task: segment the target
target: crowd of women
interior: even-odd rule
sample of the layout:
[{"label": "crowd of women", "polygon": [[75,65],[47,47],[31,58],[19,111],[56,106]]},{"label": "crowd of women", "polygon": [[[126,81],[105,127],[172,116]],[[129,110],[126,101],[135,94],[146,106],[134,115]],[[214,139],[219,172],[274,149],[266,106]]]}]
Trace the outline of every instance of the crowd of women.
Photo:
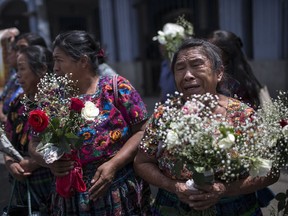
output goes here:
[{"label": "crowd of women", "polygon": [[[99,63],[103,63],[103,53],[97,41],[87,32],[75,30],[59,34],[55,39],[51,51],[47,47],[44,40],[37,35],[31,33],[8,37],[10,41],[7,56],[9,58],[10,76],[1,98],[3,106],[1,110],[1,120],[5,125],[7,137],[25,159],[18,161],[12,157],[5,155],[5,163],[11,178],[17,180],[16,193],[17,203],[27,205],[27,200],[24,192],[28,188],[25,180],[29,180],[29,189],[33,190],[32,203],[32,209],[36,211],[42,211],[42,215],[104,215],[108,216],[125,215],[165,215],[160,211],[165,207],[178,209],[181,205],[187,214],[191,208],[200,211],[216,205],[217,215],[262,215],[256,191],[266,187],[276,182],[279,178],[270,176],[252,178],[247,174],[230,184],[217,180],[209,187],[196,190],[190,190],[185,183],[186,170],[183,166],[181,177],[177,178],[173,175],[169,166],[163,166],[163,162],[173,163],[173,159],[164,151],[160,150],[161,143],[154,139],[154,131],[157,126],[157,118],[160,114],[156,112],[149,118],[144,102],[139,94],[127,79],[113,72],[101,73]],[[86,187],[86,191],[75,191],[70,197],[64,197],[56,191],[56,178],[67,175],[74,167],[75,162],[72,158],[63,157],[50,164],[45,163],[41,154],[37,151],[37,147],[41,140],[40,136],[35,135],[28,122],[28,113],[21,101],[24,95],[31,101],[30,107],[37,108],[33,102],[38,90],[37,85],[45,74],[52,73],[61,76],[72,74],[71,79],[75,81],[78,92],[77,98],[84,102],[91,102],[96,105],[103,120],[100,125],[90,121],[80,129],[86,132],[89,127],[89,142],[84,140],[77,152],[82,167],[83,179]],[[224,68],[228,68],[226,58],[222,60],[222,54],[220,48],[205,40],[193,38],[186,40],[175,53],[171,63],[171,67],[177,90],[183,94],[183,99],[192,95],[209,93],[218,95],[219,100],[214,112],[225,117],[226,121],[233,122],[233,113],[240,112],[248,119],[251,114],[251,108],[245,103],[233,98],[233,94],[227,94],[227,84],[224,79],[227,72]],[[248,101],[255,108],[259,103],[255,89],[247,92],[242,96],[245,101],[253,94],[253,100]],[[156,197],[152,199],[150,185],[155,185],[159,189]],[[247,91],[245,84],[238,80],[237,85]],[[229,70],[235,70],[232,66]],[[234,80],[238,79],[235,75]]]}]

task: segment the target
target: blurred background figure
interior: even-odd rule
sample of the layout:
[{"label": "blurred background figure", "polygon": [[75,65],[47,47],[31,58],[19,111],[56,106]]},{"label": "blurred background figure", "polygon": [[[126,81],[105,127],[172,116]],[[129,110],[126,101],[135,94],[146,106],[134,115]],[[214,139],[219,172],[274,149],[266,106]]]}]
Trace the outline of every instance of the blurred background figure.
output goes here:
[{"label": "blurred background figure", "polygon": [[10,103],[20,94],[24,91],[18,83],[16,75],[17,69],[17,52],[26,47],[34,45],[38,45],[47,48],[46,42],[40,35],[33,33],[25,33],[18,36],[17,35],[11,36],[10,33],[9,45],[7,50],[7,54],[5,59],[5,63],[7,66],[9,71],[9,75],[2,92],[0,96],[0,120],[2,123],[6,121]]},{"label": "blurred background figure", "polygon": [[261,84],[255,76],[249,63],[243,51],[242,52],[243,45],[242,41],[238,36],[231,32],[222,30],[217,30],[209,34],[207,38],[209,42],[213,43],[221,49],[222,53],[222,58],[225,69],[226,79],[227,79],[226,84],[227,83],[226,87],[228,96],[234,97],[235,95],[243,102],[247,103],[255,109],[257,109],[259,105],[270,98],[266,87],[263,88]]},{"label": "blurred background figure", "polygon": [[[6,122],[5,129],[7,136],[11,143],[24,159],[20,161],[18,161],[8,155],[4,155],[5,164],[7,169],[9,172],[9,180],[12,182],[16,180],[14,195],[17,205],[28,206],[27,193],[27,181],[29,181],[29,190],[31,193],[32,209],[38,211],[42,208],[44,204],[48,204],[53,176],[49,169],[40,166],[35,160],[31,158],[28,152],[28,146],[31,135],[30,134],[30,126],[28,122],[28,117],[26,108],[22,101],[25,93],[29,101],[29,108],[32,109],[36,106],[33,102],[33,99],[38,90],[37,85],[42,77],[47,73],[52,73],[53,69],[53,60],[51,51],[44,47],[40,46],[28,46],[19,51],[17,59],[17,79],[23,90],[23,93],[18,95],[11,103]],[[19,215],[26,215],[22,211]]]},{"label": "blurred background figure", "polygon": [[163,49],[165,49],[163,45],[159,45],[161,53],[163,57],[163,59],[161,63],[161,69],[159,81],[160,93],[160,100],[161,102],[165,102],[167,98],[167,94],[172,95],[175,93],[176,89],[175,82],[173,74],[171,70],[171,63],[169,59],[165,57]]},{"label": "blurred background figure", "polygon": [[[212,43],[220,48],[222,53],[222,59],[224,67],[226,80],[221,83],[225,85],[224,89],[228,92],[224,92],[227,96],[234,97],[235,96],[243,102],[248,104],[256,110],[259,106],[259,105],[263,106],[265,102],[270,102],[270,98],[266,85],[264,88],[255,76],[249,63],[242,49],[243,48],[243,44],[240,38],[235,34],[231,32],[222,30],[216,30],[209,34],[208,41]],[[264,188],[256,192],[258,200],[261,207],[265,207],[268,206],[271,200],[274,199],[274,195],[272,191],[268,188]]]},{"label": "blurred background figure", "polygon": [[16,48],[18,51],[23,48],[34,45],[38,45],[47,48],[47,46],[46,42],[43,37],[38,34],[30,32],[25,33],[21,34],[20,34],[18,38],[17,37]]},{"label": "blurred background figure", "polygon": [[98,64],[99,75],[113,75],[117,74],[115,70],[109,65],[106,62],[107,57],[104,49],[102,48],[101,47],[99,41],[97,44],[99,48],[99,50],[97,54],[98,61],[99,65]]},{"label": "blurred background figure", "polygon": [[9,68],[9,66],[7,64],[7,56],[12,42],[14,42],[16,36],[20,33],[18,29],[14,27],[10,28],[8,28],[6,29],[0,30],[0,83],[2,87],[7,79],[8,74],[9,76],[9,72],[7,68]]},{"label": "blurred background figure", "polygon": [[[18,34],[19,36],[19,30],[16,28],[11,28],[3,30],[2,30],[0,34],[1,46],[2,57],[0,61],[1,75],[1,82],[3,87],[4,83],[6,87],[10,85],[9,81],[9,77],[14,76],[16,80],[16,66],[17,64],[16,59],[17,61],[15,46],[15,39]],[[6,98],[12,97],[16,98],[12,95],[8,96],[7,88],[8,87],[4,88],[4,92],[2,93],[3,89],[2,89],[0,97],[0,122],[5,122],[6,120],[6,114],[3,113],[3,106],[7,107],[9,105],[10,101],[10,99],[6,100]]]},{"label": "blurred background figure", "polygon": [[176,23],[166,23],[163,27],[163,31],[158,31],[158,35],[152,39],[159,42],[159,47],[162,58],[161,67],[161,71],[158,86],[159,84],[160,90],[160,101],[165,102],[167,98],[167,94],[172,95],[175,93],[176,89],[175,82],[173,74],[171,70],[171,60],[173,57],[174,53],[177,49],[180,44],[187,38],[193,36],[193,25],[184,18],[184,16],[178,16]]}]

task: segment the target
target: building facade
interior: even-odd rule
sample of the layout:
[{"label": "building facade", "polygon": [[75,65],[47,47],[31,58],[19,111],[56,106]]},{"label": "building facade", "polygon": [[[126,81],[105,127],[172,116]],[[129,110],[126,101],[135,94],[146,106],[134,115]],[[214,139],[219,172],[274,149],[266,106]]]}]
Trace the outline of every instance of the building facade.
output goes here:
[{"label": "building facade", "polygon": [[58,33],[68,30],[78,29],[88,31],[96,37],[105,49],[108,56],[108,62],[122,75],[128,78],[137,89],[145,96],[157,96],[161,58],[157,43],[152,41],[152,37],[156,35],[158,30],[162,29],[163,25],[168,22],[174,22],[179,15],[183,15],[193,24],[196,37],[204,37],[210,32],[217,29],[232,31],[241,37],[244,43],[245,51],[251,63],[256,75],[262,83],[267,85],[272,96],[276,89],[288,89],[288,0],[282,0],[172,0],[41,0],[0,0],[0,29],[16,26],[22,32],[37,32],[45,38],[49,45]]}]

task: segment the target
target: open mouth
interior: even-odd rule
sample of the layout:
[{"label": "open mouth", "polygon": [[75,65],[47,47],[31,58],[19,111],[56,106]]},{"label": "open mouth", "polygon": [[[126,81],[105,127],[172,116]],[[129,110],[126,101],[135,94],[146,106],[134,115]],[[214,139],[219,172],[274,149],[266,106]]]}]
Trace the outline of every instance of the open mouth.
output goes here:
[{"label": "open mouth", "polygon": [[200,85],[192,85],[188,86],[185,86],[184,89],[186,91],[188,91],[196,89],[200,87]]}]

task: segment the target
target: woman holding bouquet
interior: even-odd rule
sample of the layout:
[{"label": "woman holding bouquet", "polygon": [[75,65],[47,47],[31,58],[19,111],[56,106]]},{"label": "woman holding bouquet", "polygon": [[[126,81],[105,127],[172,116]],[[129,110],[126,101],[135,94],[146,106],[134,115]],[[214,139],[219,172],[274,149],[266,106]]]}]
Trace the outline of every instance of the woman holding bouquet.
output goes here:
[{"label": "woman holding bouquet", "polygon": [[[234,180],[228,183],[217,178],[217,175],[214,176],[215,181],[210,184],[194,190],[190,188],[186,181],[193,178],[193,171],[188,169],[189,164],[179,166],[179,158],[173,157],[171,152],[163,144],[166,140],[161,139],[159,127],[163,127],[164,123],[159,121],[164,110],[171,109],[166,107],[169,103],[159,106],[148,122],[139,150],[134,161],[134,167],[136,171],[143,179],[159,188],[153,207],[153,215],[165,215],[165,211],[170,213],[174,210],[179,215],[194,215],[196,210],[200,215],[212,206],[216,206],[216,211],[213,215],[262,215],[261,210],[254,192],[278,181],[278,175],[275,177],[271,175],[259,177],[251,177],[247,172],[238,174],[240,176]],[[177,89],[182,95],[182,100],[183,106],[187,98],[196,95],[203,95],[209,93],[216,96],[218,101],[212,110],[218,117],[232,126],[240,120],[244,122],[250,121],[250,117],[254,113],[253,109],[238,100],[224,96],[221,92],[221,82],[223,82],[223,75],[224,68],[221,60],[219,48],[206,41],[197,39],[188,39],[181,45],[175,53],[172,62],[172,69],[174,76]],[[202,157],[203,163],[210,161],[209,157]],[[177,142],[175,134],[172,138]],[[208,142],[207,140],[207,151],[209,151]],[[195,211],[191,214],[191,210]]]},{"label": "woman holding bouquet", "polygon": [[25,94],[30,102],[30,108],[34,108],[32,99],[33,101],[34,96],[37,92],[37,85],[41,77],[42,77],[47,73],[51,73],[53,70],[53,60],[51,51],[50,51],[43,47],[39,46],[30,46],[32,47],[27,47],[20,50],[17,60],[17,65],[18,69],[17,74],[17,80],[23,89],[24,93],[18,96],[11,104],[6,124],[5,130],[8,138],[16,149],[24,158],[22,161],[17,161],[11,157],[6,155],[4,157],[6,166],[10,174],[17,180],[16,187],[16,200],[18,205],[27,205],[27,187],[26,180],[28,180],[30,186],[30,190],[34,192],[34,196],[31,195],[32,203],[32,209],[38,211],[41,203],[46,204],[49,202],[49,198],[53,176],[49,169],[42,167],[36,163],[37,162],[28,155],[28,146],[30,138],[30,127],[28,123],[27,112],[26,108],[22,102],[24,94]]},{"label": "woman holding bouquet", "polygon": [[[78,135],[83,139],[79,149],[74,149],[76,156],[71,160],[64,156],[51,164],[46,163],[36,149],[40,140],[36,138],[32,140],[30,151],[34,158],[44,166],[48,166],[56,177],[55,191],[53,189],[52,206],[52,215],[112,215],[149,215],[149,204],[150,190],[149,185],[137,176],[133,169],[133,160],[137,152],[138,145],[143,134],[142,130],[147,118],[147,112],[144,104],[138,93],[128,80],[120,76],[113,83],[115,76],[99,76],[97,57],[99,49],[96,43],[88,33],[83,31],[70,31],[57,36],[53,44],[54,70],[57,75],[71,74],[72,80],[76,81],[76,87],[80,90],[77,98],[85,104],[83,115],[85,122],[80,128]],[[71,190],[64,194],[59,187],[59,178],[69,176],[74,168],[75,160],[82,166],[83,178],[73,182],[63,181],[63,187],[71,186]],[[85,108],[88,103],[91,109]]]}]

